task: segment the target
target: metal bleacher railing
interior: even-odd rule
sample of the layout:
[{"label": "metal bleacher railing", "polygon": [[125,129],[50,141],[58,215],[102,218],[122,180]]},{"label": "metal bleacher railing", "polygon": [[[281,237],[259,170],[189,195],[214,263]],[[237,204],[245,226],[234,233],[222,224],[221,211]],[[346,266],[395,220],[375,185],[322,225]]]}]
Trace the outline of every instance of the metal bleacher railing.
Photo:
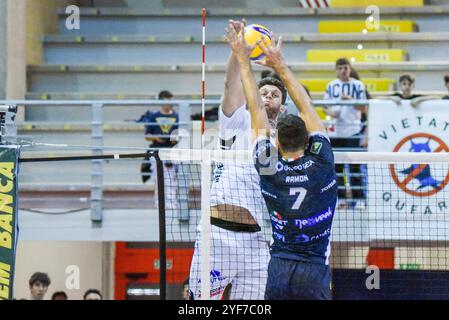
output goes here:
[{"label": "metal bleacher railing", "polygon": [[[154,107],[162,105],[160,100],[96,100],[74,101],[75,100],[59,101],[55,100],[51,101],[27,100],[8,100],[4,101],[0,101],[2,105],[32,108],[44,107],[66,108],[91,107],[91,117],[90,122],[82,123],[90,134],[91,143],[83,151],[83,155],[88,150],[92,156],[102,155],[111,151],[104,144],[105,132],[104,128],[107,123],[104,119],[104,109],[112,107]],[[88,187],[90,194],[90,206],[91,220],[95,222],[102,222],[102,215],[104,186],[103,182],[104,174],[103,170],[104,166],[104,160],[91,160],[90,182]],[[192,127],[191,115],[193,110],[200,112],[201,100],[164,100],[164,104],[170,104],[178,108],[179,112],[179,128],[187,130],[191,133]],[[322,106],[343,105],[348,106],[369,105],[368,101],[361,100],[357,101],[344,101],[339,102],[335,101],[318,100],[314,101],[314,106]],[[217,106],[220,104],[220,100],[205,100],[206,107]],[[26,121],[16,121],[15,125],[20,128],[28,126]],[[20,142],[21,135],[19,129],[19,134],[12,141]],[[65,136],[60,136],[55,139],[61,139],[60,144],[66,144],[67,142],[63,140]],[[144,123],[144,125],[157,125],[154,123]],[[142,124],[136,122],[132,125],[141,126]],[[121,149],[123,146],[114,145],[117,149]],[[29,134],[33,137],[33,130],[29,130]],[[12,129],[13,135],[15,135],[15,130]],[[66,123],[60,122],[60,126]],[[9,136],[3,136],[8,140]],[[126,151],[122,153],[131,152],[130,150]],[[53,157],[56,152],[52,152]],[[54,125],[55,121],[50,123]],[[129,121],[125,123],[129,125]],[[78,148],[78,153],[81,152]]]}]

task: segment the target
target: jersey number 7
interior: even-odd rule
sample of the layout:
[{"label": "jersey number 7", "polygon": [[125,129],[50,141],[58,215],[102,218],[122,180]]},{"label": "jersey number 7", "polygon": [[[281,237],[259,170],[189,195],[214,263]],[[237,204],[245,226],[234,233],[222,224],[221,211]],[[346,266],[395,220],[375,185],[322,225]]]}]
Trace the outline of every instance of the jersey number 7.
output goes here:
[{"label": "jersey number 7", "polygon": [[293,210],[298,210],[300,207],[307,193],[307,191],[306,189],[302,187],[297,187],[299,188],[290,188],[290,195],[295,195],[298,193],[299,193],[297,198],[292,207]]}]

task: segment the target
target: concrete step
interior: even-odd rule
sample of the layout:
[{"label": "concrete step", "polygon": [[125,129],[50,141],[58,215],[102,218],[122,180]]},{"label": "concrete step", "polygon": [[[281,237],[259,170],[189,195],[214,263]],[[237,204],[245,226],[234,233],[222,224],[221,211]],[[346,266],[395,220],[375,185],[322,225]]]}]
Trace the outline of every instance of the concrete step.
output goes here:
[{"label": "concrete step", "polygon": [[[199,9],[153,10],[149,3],[147,8],[142,8],[137,11],[124,8],[98,8],[82,10],[81,15],[83,19],[79,30],[68,30],[65,25],[67,16],[64,11],[60,11],[60,32],[70,34],[146,34],[150,33],[156,35],[201,35],[201,17]],[[249,23],[257,23],[264,24],[276,33],[290,32],[294,31],[301,32],[318,32],[318,22],[328,20],[346,20],[355,17],[368,17],[364,8],[342,8],[316,9],[290,8],[274,8],[270,10],[220,9],[210,9],[207,19],[207,34],[217,36],[222,35],[229,19],[239,19],[246,18]],[[449,22],[447,18],[449,13],[449,6],[431,6],[419,8],[382,8],[382,18],[388,20],[414,20],[421,31],[447,31],[449,27]]]},{"label": "concrete step", "polygon": [[[44,54],[45,62],[51,64],[98,64],[117,65],[130,63],[135,64],[161,63],[166,64],[172,64],[201,63],[201,39],[193,36],[174,36],[166,38],[160,36],[126,35],[98,36],[94,35],[81,36],[63,35],[47,35],[44,40]],[[442,53],[445,49],[449,40],[449,32],[442,33],[407,33],[399,34],[389,33],[367,34],[358,33],[350,34],[293,34],[289,33],[283,34],[284,50],[285,58],[292,63],[306,61],[308,50],[330,50],[357,49],[360,44],[364,50],[382,49],[402,49],[408,52],[410,60],[420,61],[440,59]],[[223,37],[207,37],[206,57],[207,63],[224,63],[230,51],[228,44],[224,42]]]},{"label": "concrete step", "polygon": [[[31,100],[101,100],[111,100],[115,99],[120,100],[128,99],[132,100],[137,99],[150,99],[154,98],[154,95],[148,96],[144,94],[134,93],[112,94],[102,93],[91,93],[87,94],[83,93],[63,92],[28,92],[26,95],[26,99]],[[443,90],[415,90],[416,94],[442,96],[447,94],[447,91]],[[176,93],[176,97],[180,99],[192,99],[196,100],[202,98],[198,95],[191,95],[186,93],[180,94]],[[368,89],[373,97],[380,96],[385,96],[391,94],[391,91],[377,91]],[[315,91],[311,91],[312,98],[318,100],[323,98],[323,91]],[[206,99],[220,99],[221,95],[222,94],[218,93],[215,95],[208,95]],[[300,81],[308,86],[309,82],[312,82],[316,80],[305,79]]]},{"label": "concrete step", "polygon": [[381,20],[379,24],[379,28],[368,28],[365,20],[347,20],[343,21],[323,21],[319,22],[318,29],[319,33],[362,33],[365,29],[365,31],[370,33],[387,32],[413,32],[418,31],[418,27],[414,21],[408,20]]},{"label": "concrete step", "polygon": [[338,58],[344,57],[348,59],[352,62],[400,62],[409,60],[408,58],[408,54],[405,50],[397,49],[361,49],[363,50],[353,49],[348,50],[346,49],[340,50],[330,49],[320,50],[314,49],[316,50],[307,50],[307,62],[335,62]]},{"label": "concrete step", "polygon": [[[38,92],[79,92],[85,94],[102,92],[109,93],[125,92],[130,93],[141,93],[158,91],[164,89],[169,89],[174,92],[200,92],[201,84],[201,65],[146,66],[86,66],[64,65],[39,65],[28,67],[28,90]],[[416,89],[421,90],[444,90],[443,76],[449,68],[449,61],[430,61],[412,62],[378,63],[357,63],[353,66],[358,70],[362,78],[386,78],[397,79],[401,73],[408,72],[414,73],[416,77]],[[298,78],[335,78],[334,62],[328,63],[299,63],[290,65]],[[223,84],[225,64],[210,65],[207,66],[206,79],[206,93],[211,94],[220,94],[223,89]],[[257,79],[262,68],[256,67]]]},{"label": "concrete step", "polygon": [[[91,93],[73,92],[30,92],[32,91],[26,93],[26,99],[29,100],[147,100],[156,99],[158,92],[138,93],[121,92],[111,93],[95,92]],[[197,93],[181,92],[174,92],[176,99],[184,100],[197,100],[201,99],[201,95]],[[221,93],[211,94],[206,95],[206,99],[220,99]]]}]

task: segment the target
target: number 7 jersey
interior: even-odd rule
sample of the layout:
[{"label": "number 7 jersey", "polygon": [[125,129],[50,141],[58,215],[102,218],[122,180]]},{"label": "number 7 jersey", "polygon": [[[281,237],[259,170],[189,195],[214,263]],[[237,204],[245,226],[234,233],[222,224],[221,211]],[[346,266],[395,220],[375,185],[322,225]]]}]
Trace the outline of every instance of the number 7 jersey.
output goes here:
[{"label": "number 7 jersey", "polygon": [[337,201],[337,182],[332,148],[328,137],[320,133],[315,133],[310,136],[309,144],[303,156],[298,159],[282,159],[280,154],[274,145],[266,138],[258,140],[254,152],[255,167],[259,174],[261,190],[269,212],[272,226],[272,235],[271,256],[327,265],[329,261],[331,228]]}]

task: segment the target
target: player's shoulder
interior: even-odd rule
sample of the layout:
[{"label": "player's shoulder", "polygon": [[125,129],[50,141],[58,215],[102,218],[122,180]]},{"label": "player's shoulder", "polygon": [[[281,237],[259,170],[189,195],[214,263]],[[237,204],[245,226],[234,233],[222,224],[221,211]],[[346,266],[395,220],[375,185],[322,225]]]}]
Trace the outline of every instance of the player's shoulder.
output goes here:
[{"label": "player's shoulder", "polygon": [[364,83],[360,80],[354,78],[350,78],[350,82],[354,83],[352,84],[360,85],[364,86]]},{"label": "player's shoulder", "polygon": [[322,156],[325,152],[326,154],[332,151],[332,149],[331,142],[329,137],[326,133],[322,132],[314,132],[309,135],[309,146],[307,152],[308,155],[315,156]]},{"label": "player's shoulder", "polygon": [[309,135],[309,139],[311,140],[320,139],[318,140],[323,140],[329,143],[330,143],[330,139],[327,133],[326,132],[316,131],[314,132],[310,132]]},{"label": "player's shoulder", "polygon": [[237,107],[230,113],[226,114],[223,110],[222,106],[219,107],[219,120],[227,120],[242,116],[243,115],[249,114],[249,112],[246,107],[246,103],[242,105]]}]

